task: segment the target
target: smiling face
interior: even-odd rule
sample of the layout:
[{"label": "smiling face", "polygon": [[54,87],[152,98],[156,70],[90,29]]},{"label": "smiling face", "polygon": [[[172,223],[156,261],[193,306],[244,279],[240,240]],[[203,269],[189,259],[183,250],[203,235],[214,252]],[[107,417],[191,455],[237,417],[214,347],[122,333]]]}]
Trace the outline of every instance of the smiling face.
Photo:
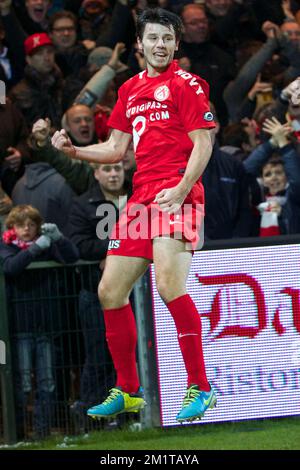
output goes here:
[{"label": "smiling face", "polygon": [[45,18],[48,10],[50,6],[50,0],[26,0],[25,4],[28,14],[32,20],[38,23],[41,23]]},{"label": "smiling face", "polygon": [[279,192],[284,190],[286,186],[287,182],[287,178],[282,164],[278,163],[279,164],[273,164],[269,163],[264,166],[262,173],[263,184],[269,191],[270,195],[275,195]]},{"label": "smiling face", "polygon": [[178,50],[178,42],[176,39],[175,32],[173,26],[168,27],[157,23],[147,23],[143,35],[142,39],[138,38],[138,45],[139,49],[144,55],[149,76],[156,76],[165,71],[173,59],[175,51]]}]

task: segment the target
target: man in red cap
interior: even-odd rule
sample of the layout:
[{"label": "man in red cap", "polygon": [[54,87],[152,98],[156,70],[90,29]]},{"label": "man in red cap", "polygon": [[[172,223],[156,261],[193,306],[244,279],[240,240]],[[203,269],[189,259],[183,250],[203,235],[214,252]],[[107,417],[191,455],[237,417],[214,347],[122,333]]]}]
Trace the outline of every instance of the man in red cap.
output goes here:
[{"label": "man in red cap", "polygon": [[50,38],[46,33],[36,33],[27,37],[24,42],[25,56],[27,65],[24,72],[24,77],[11,91],[11,97],[16,103],[23,113],[29,126],[39,118],[49,117],[54,127],[59,127],[62,113],[61,110],[61,98],[63,86],[62,74],[55,62],[55,54],[54,47]]}]

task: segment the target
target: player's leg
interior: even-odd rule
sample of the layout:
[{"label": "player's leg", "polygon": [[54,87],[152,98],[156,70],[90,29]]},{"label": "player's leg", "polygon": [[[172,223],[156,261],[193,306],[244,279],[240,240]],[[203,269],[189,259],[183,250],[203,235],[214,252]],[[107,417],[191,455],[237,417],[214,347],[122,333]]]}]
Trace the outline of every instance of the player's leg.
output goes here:
[{"label": "player's leg", "polygon": [[144,273],[148,266],[149,260],[142,258],[119,256],[107,256],[104,272],[98,290],[99,298],[103,308],[106,330],[106,337],[117,374],[116,386],[110,392],[109,396],[103,403],[88,410],[88,415],[94,417],[111,417],[125,411],[129,411],[136,412],[144,406],[144,402],[140,387],[136,364],[136,351],[137,335],[134,315],[129,300],[129,296],[136,280]]},{"label": "player's leg", "polygon": [[[203,415],[207,408],[215,405],[215,397],[206,376],[202,345],[201,332],[201,319],[194,303],[186,291],[186,283],[191,264],[192,256],[190,252],[186,251],[184,241],[178,240],[171,238],[155,238],[153,245],[153,254],[157,287],[160,294],[167,306],[174,320],[178,335],[178,339],[188,376],[188,385],[187,396],[182,410],[176,418],[180,421],[188,419],[194,419]],[[190,404],[197,404],[196,408]]]}]

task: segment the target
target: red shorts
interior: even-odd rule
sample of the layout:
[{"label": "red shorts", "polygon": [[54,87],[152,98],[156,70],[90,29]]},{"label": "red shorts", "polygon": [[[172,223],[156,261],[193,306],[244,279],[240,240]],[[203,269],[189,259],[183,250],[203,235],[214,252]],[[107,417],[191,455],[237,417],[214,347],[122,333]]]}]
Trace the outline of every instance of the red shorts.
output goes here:
[{"label": "red shorts", "polygon": [[153,256],[152,242],[155,237],[170,237],[181,240],[186,241],[186,249],[193,251],[202,247],[203,243],[203,230],[204,204],[203,187],[201,183],[196,183],[185,200],[181,208],[175,214],[171,214],[161,211],[158,204],[153,202],[157,193],[164,189],[176,186],[181,178],[176,177],[171,179],[155,181],[144,185],[137,188],[125,207],[120,216],[119,220],[115,225],[111,234],[107,255],[115,255],[135,257],[141,257],[152,260]]}]

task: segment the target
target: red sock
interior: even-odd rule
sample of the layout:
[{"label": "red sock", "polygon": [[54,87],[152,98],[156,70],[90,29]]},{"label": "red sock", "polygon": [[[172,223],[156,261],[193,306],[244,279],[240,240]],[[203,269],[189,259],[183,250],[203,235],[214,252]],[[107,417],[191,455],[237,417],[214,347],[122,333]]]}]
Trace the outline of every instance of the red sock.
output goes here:
[{"label": "red sock", "polygon": [[174,320],[178,335],[178,339],[188,376],[188,386],[195,384],[199,386],[200,390],[209,391],[210,387],[206,376],[201,337],[201,319],[195,305],[190,296],[186,294],[175,299],[168,303],[167,306]]},{"label": "red sock", "polygon": [[128,393],[132,393],[136,392],[139,386],[139,381],[136,364],[136,353],[137,335],[134,315],[130,303],[122,307],[113,309],[104,309],[104,315],[106,330],[106,337],[108,345],[117,374],[117,379],[116,386],[122,387],[122,390]]}]

